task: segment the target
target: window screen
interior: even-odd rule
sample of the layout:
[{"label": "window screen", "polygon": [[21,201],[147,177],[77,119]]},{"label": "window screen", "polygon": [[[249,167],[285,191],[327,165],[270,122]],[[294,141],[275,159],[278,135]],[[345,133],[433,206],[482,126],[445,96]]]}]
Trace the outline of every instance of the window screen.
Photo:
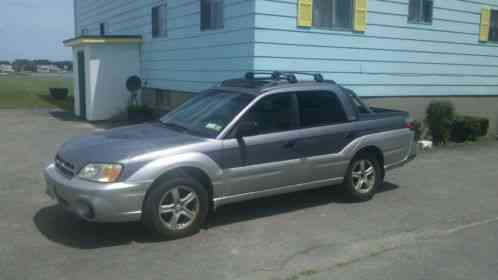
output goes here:
[{"label": "window screen", "polygon": [[339,100],[335,94],[331,92],[321,91],[315,92],[304,92],[298,93],[298,97],[301,127],[305,128],[308,127],[322,126],[346,122],[347,120],[346,115]]},{"label": "window screen", "polygon": [[489,37],[489,41],[491,41],[498,42],[498,10],[491,10],[490,30]]},{"label": "window screen", "polygon": [[412,23],[424,23],[428,24],[432,23],[433,13],[433,0],[410,0],[409,2],[409,6],[408,21]]},{"label": "window screen", "polygon": [[163,4],[152,8],[152,37],[156,38],[159,37],[163,37],[167,36],[167,8],[166,4]]},{"label": "window screen", "polygon": [[347,29],[352,28],[353,14],[353,0],[314,0],[313,5],[313,26],[317,27],[336,28],[343,28]]},{"label": "window screen", "polygon": [[224,0],[201,0],[201,30],[207,30],[222,29],[224,26]]}]

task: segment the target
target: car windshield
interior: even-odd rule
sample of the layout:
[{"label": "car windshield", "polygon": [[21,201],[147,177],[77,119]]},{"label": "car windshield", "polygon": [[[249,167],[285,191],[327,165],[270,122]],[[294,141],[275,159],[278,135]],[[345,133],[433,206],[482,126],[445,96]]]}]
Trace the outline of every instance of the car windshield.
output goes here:
[{"label": "car windshield", "polygon": [[170,127],[204,137],[215,138],[232,120],[239,112],[249,104],[254,97],[248,94],[229,92],[217,90],[209,90],[198,94],[198,95],[192,98],[177,109],[161,118],[161,123]]}]

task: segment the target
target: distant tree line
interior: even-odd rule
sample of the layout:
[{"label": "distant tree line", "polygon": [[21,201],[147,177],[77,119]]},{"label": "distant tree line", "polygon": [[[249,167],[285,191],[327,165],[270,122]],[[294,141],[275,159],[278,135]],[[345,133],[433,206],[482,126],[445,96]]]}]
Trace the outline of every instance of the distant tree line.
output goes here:
[{"label": "distant tree line", "polygon": [[44,65],[55,65],[61,69],[65,69],[72,72],[73,66],[72,61],[55,61],[55,62],[45,59],[37,59],[33,60],[25,59],[17,59],[12,62],[6,61],[0,61],[0,64],[12,65],[14,71],[19,72],[25,71],[32,72],[37,72],[37,66]]}]

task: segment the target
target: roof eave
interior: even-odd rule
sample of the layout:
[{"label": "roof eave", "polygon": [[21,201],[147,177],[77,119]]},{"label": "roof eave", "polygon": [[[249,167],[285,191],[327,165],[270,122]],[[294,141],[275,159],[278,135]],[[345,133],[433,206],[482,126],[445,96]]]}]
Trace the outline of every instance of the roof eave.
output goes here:
[{"label": "roof eave", "polygon": [[69,47],[74,47],[82,45],[101,44],[140,44],[144,42],[142,36],[82,36],[74,38],[63,41],[64,46]]}]

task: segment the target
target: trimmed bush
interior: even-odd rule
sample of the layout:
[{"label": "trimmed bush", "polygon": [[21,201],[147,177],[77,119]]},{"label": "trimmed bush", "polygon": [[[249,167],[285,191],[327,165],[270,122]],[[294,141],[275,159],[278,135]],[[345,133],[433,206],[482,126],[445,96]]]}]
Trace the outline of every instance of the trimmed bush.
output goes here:
[{"label": "trimmed bush", "polygon": [[127,112],[128,110],[128,120],[133,123],[138,123],[150,121],[155,120],[159,117],[157,113],[154,109],[151,108],[146,106],[141,106],[133,105],[128,107]]},{"label": "trimmed bush", "polygon": [[452,125],[455,118],[454,107],[452,103],[448,101],[432,101],[429,105],[426,111],[427,115],[425,121],[428,126],[430,132],[432,136],[432,140],[435,145],[445,144],[448,142]]},{"label": "trimmed bush", "polygon": [[487,135],[487,130],[489,126],[489,120],[482,118],[475,117],[469,116],[457,116],[454,122],[452,127],[451,138],[452,141],[462,143],[460,142],[473,141],[477,141],[478,137]]},{"label": "trimmed bush", "polygon": [[485,118],[479,118],[480,128],[480,132],[481,132],[479,136],[486,136],[488,135],[488,131],[489,129],[490,123],[489,119]]},{"label": "trimmed bush", "polygon": [[415,136],[415,140],[417,141],[421,140],[422,135],[423,131],[422,123],[420,121],[416,120],[415,120],[411,123],[413,123]]},{"label": "trimmed bush", "polygon": [[64,100],[68,97],[69,91],[67,88],[49,88],[50,95],[51,95],[53,99],[58,100]]}]

